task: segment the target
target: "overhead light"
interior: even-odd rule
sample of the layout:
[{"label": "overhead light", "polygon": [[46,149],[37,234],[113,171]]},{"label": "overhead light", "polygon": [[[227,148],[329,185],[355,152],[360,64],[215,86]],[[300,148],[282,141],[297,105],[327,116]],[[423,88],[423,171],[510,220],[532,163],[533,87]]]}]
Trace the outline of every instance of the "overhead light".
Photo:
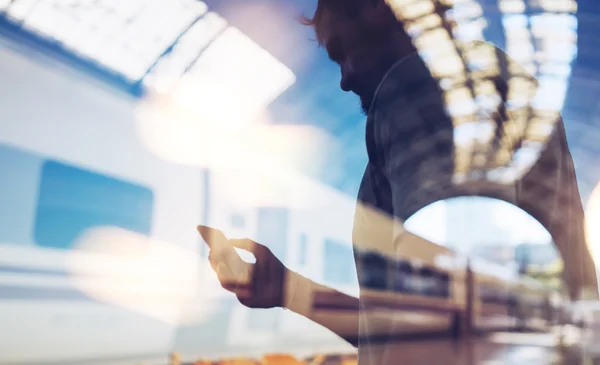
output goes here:
[{"label": "overhead light", "polygon": [[525,10],[525,5],[523,1],[521,0],[504,0],[499,2],[499,7],[502,12],[507,14],[514,13],[523,13]]},{"label": "overhead light", "polygon": [[195,114],[202,122],[223,126],[227,128],[243,125],[253,121],[265,107],[294,83],[296,79],[293,72],[236,28],[230,27],[221,34],[206,50],[172,92],[172,98],[175,104]]},{"label": "overhead light", "polygon": [[156,91],[162,93],[167,92],[173,88],[183,75],[194,63],[201,54],[216,37],[226,29],[228,25],[226,21],[216,13],[210,12],[200,19],[184,34],[181,37],[171,51],[164,57],[160,59],[149,75],[144,78],[144,84]]},{"label": "overhead light", "polygon": [[572,0],[539,0],[539,5],[542,10],[550,12],[564,12],[575,13],[577,10],[577,3]]},{"label": "overhead light", "polygon": [[435,8],[433,2],[430,0],[426,0],[422,1],[414,2],[407,4],[400,4],[395,7],[396,14],[400,16],[403,19],[409,20],[418,18],[434,12]]},{"label": "overhead light", "polygon": [[58,47],[61,51],[98,66],[101,71],[122,78],[130,85],[142,84],[144,89],[156,87],[161,91],[168,89],[188,70],[201,53],[216,36],[226,28],[226,22],[218,15],[208,11],[208,7],[204,2],[196,0],[124,0],[120,1],[106,0],[85,1],[81,0],[58,1],[52,0],[0,0],[0,16],[21,27],[21,31],[34,34]]},{"label": "overhead light", "polygon": [[481,17],[483,15],[483,11],[480,4],[476,2],[471,2],[469,3],[464,3],[459,6],[455,6],[454,8],[450,10],[450,14],[454,20],[459,22],[463,20],[470,20],[473,18]]}]

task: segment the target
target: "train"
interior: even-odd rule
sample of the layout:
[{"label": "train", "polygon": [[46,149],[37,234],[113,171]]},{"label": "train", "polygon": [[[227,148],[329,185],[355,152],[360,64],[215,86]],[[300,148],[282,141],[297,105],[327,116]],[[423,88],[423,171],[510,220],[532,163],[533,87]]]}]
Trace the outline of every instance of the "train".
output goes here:
[{"label": "train", "polygon": [[[406,335],[443,332],[459,336],[468,327],[478,330],[548,328],[562,305],[561,299],[532,280],[523,279],[489,263],[456,254],[448,249],[409,233],[393,260],[379,252],[361,251],[355,263],[351,236],[356,199],[302,176],[226,168],[180,161],[164,150],[182,147],[175,144],[156,146],[156,138],[186,135],[187,124],[137,120],[138,100],[104,87],[94,80],[50,60],[41,60],[3,46],[0,50],[0,85],[0,103],[3,113],[0,128],[0,322],[0,364],[86,363],[102,360],[112,364],[134,364],[144,359],[163,358],[174,351],[189,359],[234,356],[256,357],[269,352],[284,352],[303,357],[313,354],[351,351],[353,347],[325,329],[287,310],[250,310],[221,288],[207,260],[207,247],[194,229],[200,223],[220,228],[230,237],[249,237],[268,246],[291,270],[352,296],[360,292],[355,266],[368,270],[383,270],[387,274],[361,278],[368,299],[384,308],[395,308],[399,331]],[[334,308],[320,308],[337,316]]]},{"label": "train", "polygon": [[[404,339],[420,339],[424,337],[447,336],[457,338],[475,333],[499,331],[547,331],[560,322],[566,299],[559,293],[549,289],[533,279],[521,276],[515,270],[482,259],[460,255],[448,248],[429,241],[409,232],[403,232],[401,242],[397,242],[395,256],[369,249],[359,250],[356,256],[356,266],[364,274],[360,275],[361,297],[366,304],[363,309],[369,322],[369,311],[373,317],[387,315],[393,326],[374,320],[368,334],[375,337],[379,334]],[[343,304],[336,300],[336,292],[328,295],[321,295],[316,309],[330,315],[343,317]]]}]

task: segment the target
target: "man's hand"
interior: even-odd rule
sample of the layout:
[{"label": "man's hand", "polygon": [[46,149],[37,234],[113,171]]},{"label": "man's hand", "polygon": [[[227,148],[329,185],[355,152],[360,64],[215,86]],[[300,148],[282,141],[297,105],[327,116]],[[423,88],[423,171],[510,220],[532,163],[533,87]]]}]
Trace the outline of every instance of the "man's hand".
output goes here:
[{"label": "man's hand", "polygon": [[[269,308],[280,307],[284,306],[285,279],[288,274],[288,270],[274,254],[266,247],[249,239],[227,239],[222,234],[216,235],[212,234],[213,229],[203,229],[199,228],[199,232],[210,247],[209,262],[216,273],[223,288],[235,294],[240,302],[250,308]],[[243,267],[232,267],[232,258],[225,256],[232,253],[223,253],[224,249],[217,252],[219,244],[230,245],[247,251],[253,254],[257,261],[253,264],[243,262]],[[223,239],[227,242],[217,242]],[[241,261],[235,252],[236,257]],[[220,237],[215,240],[215,236]]]}]

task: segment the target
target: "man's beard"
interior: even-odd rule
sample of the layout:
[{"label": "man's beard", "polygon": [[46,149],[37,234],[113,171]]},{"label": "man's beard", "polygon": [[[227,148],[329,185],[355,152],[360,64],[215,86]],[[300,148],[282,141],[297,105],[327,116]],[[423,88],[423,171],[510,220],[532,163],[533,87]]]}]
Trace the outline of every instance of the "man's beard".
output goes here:
[{"label": "man's beard", "polygon": [[373,95],[366,95],[362,96],[363,95],[359,96],[360,105],[362,113],[366,116],[368,116],[369,112],[373,99]]},{"label": "man's beard", "polygon": [[363,98],[359,97],[359,99],[361,111],[365,116],[368,116],[370,106],[370,102],[365,101]]}]

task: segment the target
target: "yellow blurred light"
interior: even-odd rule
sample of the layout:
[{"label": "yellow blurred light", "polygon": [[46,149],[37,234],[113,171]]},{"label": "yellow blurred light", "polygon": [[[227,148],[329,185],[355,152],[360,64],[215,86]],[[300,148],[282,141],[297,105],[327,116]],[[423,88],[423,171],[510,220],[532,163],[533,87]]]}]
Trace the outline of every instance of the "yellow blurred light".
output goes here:
[{"label": "yellow blurred light", "polygon": [[473,114],[457,115],[452,115],[452,122],[455,127],[457,127],[467,123],[479,121],[479,117],[476,114],[472,113]]},{"label": "yellow blurred light", "polygon": [[[214,125],[199,123],[193,116],[175,107],[166,100],[157,99],[156,101],[149,100],[138,108],[137,127],[139,136],[144,146],[151,152],[165,160],[174,163],[224,170],[237,171],[245,175],[246,184],[233,186],[228,193],[230,198],[235,197],[237,204],[248,206],[277,206],[296,207],[308,204],[302,192],[301,173],[311,173],[325,169],[323,156],[341,151],[337,141],[327,133],[318,128],[307,125],[289,125],[257,124],[232,131]],[[225,180],[233,182],[239,179],[232,178]]]},{"label": "yellow blurred light", "polygon": [[445,97],[447,104],[450,104],[467,100],[472,100],[472,96],[471,93],[469,89],[465,87],[461,87],[456,89],[450,90],[445,93]]},{"label": "yellow blurred light", "polygon": [[445,50],[454,45],[447,31],[443,29],[437,29],[426,33],[419,37],[415,41],[415,46],[420,50],[431,49],[436,48]]},{"label": "yellow blurred light", "polygon": [[[475,70],[471,71],[471,77],[473,80],[478,82],[482,80],[486,80],[493,77],[498,75],[499,71],[497,67],[495,65],[491,65],[493,66],[483,68],[478,70]],[[495,89],[494,91],[490,91],[482,92],[484,94],[490,94],[491,92],[495,93]],[[480,94],[480,91],[476,93]]]},{"label": "yellow blurred light", "polygon": [[220,124],[228,128],[246,125],[251,122],[277,97],[295,82],[295,75],[284,65],[238,30],[231,27],[225,31],[205,50],[200,58],[174,91],[172,97],[175,104],[185,109],[191,110],[205,123]]},{"label": "yellow blurred light", "polygon": [[533,136],[535,136],[535,138],[541,138],[546,139],[553,133],[554,129],[554,124],[552,123],[539,123],[535,124],[532,124],[528,127],[527,134],[528,137]]},{"label": "yellow blurred light", "polygon": [[451,76],[457,73],[463,72],[465,70],[464,66],[460,57],[456,56],[457,57],[444,57],[439,59],[435,59],[427,63],[428,64],[432,73],[436,77],[442,77]]},{"label": "yellow blurred light", "polygon": [[393,9],[411,4],[420,1],[418,0],[385,0],[386,4],[392,8]]},{"label": "yellow blurred light", "polygon": [[494,83],[491,81],[483,79],[478,79],[474,81],[474,89],[477,95],[487,95],[494,94],[496,93],[496,89]]},{"label": "yellow blurred light", "polygon": [[198,256],[180,247],[116,227],[97,227],[85,232],[77,241],[77,249],[69,253],[67,263],[73,283],[80,290],[99,301],[123,307],[170,324],[194,323],[207,319],[216,309],[216,301],[221,289],[209,265],[200,263]]},{"label": "yellow blurred light", "polygon": [[235,358],[231,359],[223,359],[219,361],[218,362],[219,365],[257,365],[257,361],[247,358]]},{"label": "yellow blurred light", "polygon": [[285,354],[267,354],[263,356],[262,363],[264,365],[302,365],[304,364],[293,356],[294,355]]},{"label": "yellow blurred light", "polygon": [[542,9],[549,12],[564,12],[575,13],[577,10],[577,2],[570,0],[539,0],[539,4]]},{"label": "yellow blurred light", "polygon": [[435,14],[431,14],[429,15],[419,19],[412,23],[414,25],[419,26],[426,29],[429,28],[433,28],[441,26],[441,19],[439,15]]},{"label": "yellow blurred light", "polygon": [[501,147],[500,149],[496,151],[495,156],[495,158],[494,163],[495,161],[497,167],[507,165],[510,161],[512,157],[512,151],[504,147]]},{"label": "yellow blurred light", "polygon": [[391,7],[394,11],[397,17],[401,19],[406,20],[415,19],[426,15],[434,12],[435,8],[433,2],[430,0],[424,0],[422,1],[412,2],[390,1],[389,3]]},{"label": "yellow blurred light", "polygon": [[[138,132],[143,144],[153,153],[162,158],[173,163],[212,168],[252,170],[258,176],[270,179],[284,185],[289,184],[289,178],[294,172],[311,173],[325,168],[323,156],[339,149],[336,140],[325,132],[315,127],[298,125],[256,125],[234,132],[199,123],[188,116],[178,114],[177,110],[161,109],[159,105],[149,104],[144,111],[139,109]],[[239,204],[267,204],[280,206],[284,204],[298,205],[302,203],[296,199],[301,195],[295,194],[291,200],[270,184],[247,184],[246,189],[255,189],[239,197]]]},{"label": "yellow blurred light", "polygon": [[463,54],[466,60],[471,62],[480,63],[489,63],[493,60],[495,63],[496,55],[493,49],[491,49],[488,47],[474,47],[467,44],[463,48]]}]

